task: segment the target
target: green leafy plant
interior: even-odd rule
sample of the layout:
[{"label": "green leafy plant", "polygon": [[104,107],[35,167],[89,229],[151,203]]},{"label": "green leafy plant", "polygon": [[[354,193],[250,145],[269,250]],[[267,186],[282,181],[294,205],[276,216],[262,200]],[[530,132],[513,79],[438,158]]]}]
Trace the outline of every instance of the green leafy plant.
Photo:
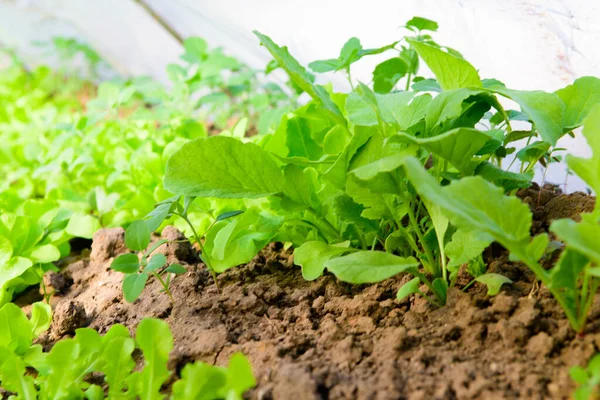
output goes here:
[{"label": "green leafy plant", "polygon": [[[297,92],[268,82],[263,72],[252,70],[220,49],[210,50],[201,38],[190,38],[186,43],[182,66],[169,66],[168,71],[174,83],[171,89],[147,78],[115,79],[97,84],[65,71],[39,67],[30,71],[12,54],[12,61],[0,72],[0,139],[3,144],[0,149],[0,268],[0,305],[11,300],[13,295],[32,285],[43,284],[41,276],[54,267],[52,263],[70,254],[70,241],[75,238],[91,239],[100,227],[127,226],[147,214],[155,205],[173,197],[163,188],[162,179],[166,162],[170,155],[188,140],[207,136],[222,128],[228,128],[220,134],[241,139],[255,133],[266,134],[274,129],[282,115],[294,105]],[[97,54],[88,46],[76,40],[57,38],[52,41],[52,49],[66,60],[84,54],[95,67],[101,66]],[[164,280],[166,290],[174,267],[167,273],[162,269],[143,272],[127,279],[129,288],[139,289],[147,275],[153,272]],[[213,216],[204,212],[205,203],[198,201],[186,217],[200,227],[211,223]],[[208,101],[211,96],[221,97],[220,101]],[[215,205],[213,209],[221,210],[223,206]],[[264,136],[255,135],[257,142]],[[188,227],[186,234],[193,236]]]},{"label": "green leafy plant", "polygon": [[244,212],[239,210],[229,211],[219,214],[206,230],[202,236],[198,235],[188,216],[188,210],[196,197],[185,196],[183,207],[180,202],[181,196],[176,196],[158,204],[144,219],[133,221],[126,230],[125,237],[125,244],[131,251],[143,252],[140,260],[137,254],[129,253],[120,255],[113,260],[111,268],[126,275],[123,281],[123,291],[125,299],[130,302],[134,302],[141,294],[150,276],[154,277],[158,280],[171,301],[175,302],[169,287],[173,275],[182,274],[188,271],[180,264],[172,263],[167,266],[167,260],[164,254],[159,253],[152,255],[158,248],[169,243],[169,240],[162,239],[155,242],[149,247],[151,240],[151,233],[172,216],[177,216],[187,223],[200,250],[199,256],[206,264],[213,275],[216,284],[218,285],[215,272],[219,267],[212,264],[212,257],[207,255],[201,238],[210,233],[211,229],[221,221],[238,216]]},{"label": "green leafy plant", "polygon": [[[51,318],[49,305],[35,302],[32,309],[32,317],[28,319],[20,308],[10,303],[0,308],[0,385],[16,398],[33,399],[161,399],[166,398],[161,389],[172,374],[167,367],[169,354],[173,348],[173,339],[167,323],[157,319],[143,319],[139,324],[134,338],[130,337],[128,329],[121,325],[113,325],[103,337],[90,328],[78,329],[74,337],[57,342],[49,352],[43,352],[41,345],[32,345],[32,340],[49,327]],[[242,399],[243,394],[256,384],[248,361],[239,353],[231,357],[228,368],[213,366],[200,362],[186,365],[182,371],[182,377],[172,385],[172,399]],[[102,374],[105,388],[88,380],[92,373]],[[138,348],[143,356],[142,368],[137,370],[133,354]]]},{"label": "green leafy plant", "polygon": [[[599,97],[597,78],[583,78],[555,93],[512,90],[495,79],[481,79],[476,69],[456,51],[437,44],[425,30],[436,31],[436,23],[417,17],[406,24],[413,35],[376,50],[364,50],[356,38],[348,41],[336,59],[323,60],[310,64],[314,72],[345,70],[354,88],[350,94],[341,94],[314,83],[313,76],[288,53],[264,34],[255,34],[295,84],[311,96],[312,101],[285,116],[273,134],[249,144],[230,137],[199,138],[182,146],[167,162],[164,187],[173,193],[205,199],[240,199],[245,207],[257,207],[280,218],[282,222],[271,226],[265,237],[294,244],[295,261],[307,279],[317,279],[326,269],[342,280],[353,283],[373,283],[405,271],[416,277],[398,292],[399,299],[413,293],[422,293],[435,305],[445,305],[448,287],[455,284],[459,268],[465,264],[474,281],[487,285],[490,296],[511,280],[497,274],[487,274],[481,254],[494,240],[505,246],[516,258],[527,264],[565,307],[568,302],[563,289],[550,286],[550,277],[539,264],[548,243],[546,235],[530,240],[531,213],[512,193],[530,185],[534,165],[552,161],[558,139],[580,125]],[[350,73],[351,64],[367,56],[385,51],[398,52],[387,67],[378,66],[373,78],[377,91],[362,82],[353,83]],[[577,302],[578,311],[565,309],[574,329],[583,330],[588,300],[595,287],[589,286]],[[518,173],[502,168],[502,161],[516,150],[510,145],[519,140],[527,140],[527,147],[514,158],[522,163]],[[418,65],[422,60],[435,75],[435,80],[418,76]],[[520,111],[504,109],[497,96],[505,97],[520,107]],[[512,120],[530,124],[528,130],[513,131]],[[403,80],[412,91],[393,90]],[[208,234],[204,245],[209,248],[216,237]],[[221,253],[236,253],[229,242]],[[472,193],[486,193],[479,201]],[[233,258],[224,267],[235,266]]]}]

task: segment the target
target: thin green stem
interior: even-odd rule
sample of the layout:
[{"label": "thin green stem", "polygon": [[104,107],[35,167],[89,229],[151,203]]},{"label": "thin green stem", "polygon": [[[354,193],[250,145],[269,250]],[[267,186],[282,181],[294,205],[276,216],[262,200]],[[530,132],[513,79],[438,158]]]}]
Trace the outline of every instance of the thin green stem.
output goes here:
[{"label": "thin green stem", "polygon": [[434,273],[434,274],[439,276],[435,262],[435,260],[431,251],[425,240],[415,216],[411,199],[405,197],[407,201],[408,205],[408,212],[409,220],[423,248],[427,258]]},{"label": "thin green stem", "polygon": [[308,208],[307,211],[315,217],[320,222],[325,226],[319,228],[325,228],[329,231],[328,233],[335,238],[338,239],[340,238],[340,234],[338,230],[325,218],[319,215],[316,211],[311,208]]},{"label": "thin green stem", "polygon": [[166,284],[159,274],[156,273],[156,271],[153,271],[152,274],[161,284],[165,292],[168,296],[170,299],[172,304],[175,304],[175,302],[171,292],[168,285]]},{"label": "thin green stem", "polygon": [[203,244],[194,227],[188,217],[178,213],[174,213],[184,219],[191,229],[197,243],[203,256],[202,259],[210,272],[215,283],[218,293],[221,293],[220,288],[218,282],[216,273],[210,264],[209,257],[205,253]]}]

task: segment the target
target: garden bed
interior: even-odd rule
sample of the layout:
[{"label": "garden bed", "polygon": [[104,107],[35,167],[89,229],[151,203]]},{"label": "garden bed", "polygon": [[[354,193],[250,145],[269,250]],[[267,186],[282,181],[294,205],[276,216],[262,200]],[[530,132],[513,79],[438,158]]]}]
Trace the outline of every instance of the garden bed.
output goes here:
[{"label": "garden bed", "polygon": [[[268,246],[248,264],[219,275],[220,293],[203,265],[199,265],[188,243],[170,243],[162,249],[170,261],[188,266],[188,272],[171,283],[175,306],[160,290],[159,283],[151,279],[141,296],[133,305],[124,301],[121,288],[123,275],[110,269],[111,259],[127,250],[124,244],[124,230],[117,228],[98,231],[91,247],[65,261],[61,273],[46,277],[46,282],[58,292],[50,299],[56,310],[52,328],[38,340],[48,348],[57,340],[72,335],[76,328],[88,326],[104,333],[115,323],[125,324],[132,332],[143,317],[161,318],[169,323],[176,341],[169,368],[178,371],[193,359],[224,365],[233,353],[242,351],[252,364],[258,384],[248,397],[260,399],[436,399],[568,398],[574,387],[568,375],[569,367],[585,363],[600,347],[600,308],[595,305],[584,336],[576,336],[558,305],[546,289],[539,286],[528,267],[508,261],[507,253],[495,245],[484,253],[490,271],[502,274],[514,281],[494,297],[487,297],[485,285],[476,284],[464,292],[460,290],[469,280],[459,275],[457,286],[449,291],[448,305],[436,309],[419,296],[396,301],[396,290],[411,277],[401,275],[378,284],[357,286],[339,282],[331,274],[307,283],[293,262],[292,253],[276,243]],[[551,220],[562,218],[577,218],[579,213],[593,210],[595,198],[581,193],[563,195],[549,185],[541,191],[535,186],[518,195],[531,206],[534,216],[533,233],[546,231]],[[173,241],[181,233],[167,226],[162,236]]]}]

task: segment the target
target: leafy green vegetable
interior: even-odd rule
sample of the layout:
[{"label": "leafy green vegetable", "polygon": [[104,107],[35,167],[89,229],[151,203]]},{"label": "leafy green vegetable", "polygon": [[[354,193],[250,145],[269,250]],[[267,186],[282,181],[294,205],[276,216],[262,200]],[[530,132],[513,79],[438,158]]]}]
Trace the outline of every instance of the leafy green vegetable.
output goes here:
[{"label": "leafy green vegetable", "polygon": [[[101,384],[91,385],[84,379],[93,373],[102,373],[108,392],[108,399],[162,399],[161,387],[172,374],[166,366],[173,346],[173,339],[168,326],[164,321],[153,319],[143,319],[138,326],[135,339],[131,338],[128,329],[121,325],[115,325],[102,337],[96,331],[86,328],[78,329],[74,337],[57,342],[48,353],[43,352],[40,345],[32,346],[32,339],[49,327],[50,320],[37,315],[28,320],[22,310],[13,304],[6,304],[0,310],[0,386],[25,399],[85,398],[104,399],[104,391]],[[174,381],[172,399],[242,399],[245,392],[256,385],[250,364],[242,354],[232,355],[228,368],[213,366],[200,362],[186,365],[182,372],[182,379]],[[136,349],[141,350],[143,367],[140,371],[133,371],[136,364],[133,355]],[[35,302],[33,314],[49,312],[49,306]],[[36,352],[35,359],[29,356]]]},{"label": "leafy green vegetable", "polygon": [[165,187],[175,193],[188,196],[194,196],[228,198],[252,198],[263,197],[283,191],[284,179],[277,166],[267,153],[254,144],[243,144],[236,139],[225,137],[212,137],[205,139],[198,139],[185,145],[168,160],[165,178]]}]

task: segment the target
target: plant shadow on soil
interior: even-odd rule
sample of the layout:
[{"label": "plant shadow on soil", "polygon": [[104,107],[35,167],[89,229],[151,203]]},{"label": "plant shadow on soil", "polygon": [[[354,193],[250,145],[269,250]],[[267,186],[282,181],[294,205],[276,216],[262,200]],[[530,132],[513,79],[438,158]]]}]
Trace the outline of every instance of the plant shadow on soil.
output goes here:
[{"label": "plant shadow on soil", "polygon": [[[600,347],[600,297],[596,298],[585,336],[579,338],[572,332],[562,311],[546,289],[537,285],[532,273],[522,264],[509,262],[505,250],[494,245],[484,253],[489,271],[503,274],[514,281],[493,298],[487,297],[485,287],[477,283],[466,292],[458,289],[469,281],[466,275],[459,276],[457,288],[450,289],[447,306],[435,309],[419,296],[397,301],[396,290],[411,277],[404,274],[375,285],[354,286],[342,283],[328,274],[312,282],[304,281],[291,253],[278,244],[271,244],[246,265],[229,270],[218,277],[222,292],[218,293],[210,275],[197,261],[189,244],[172,243],[159,249],[172,262],[180,262],[190,270],[172,281],[172,291],[176,302],[173,307],[157,281],[151,279],[141,297],[133,304],[124,302],[121,289],[123,275],[110,270],[111,259],[125,251],[124,230],[117,228],[98,231],[90,249],[63,261],[62,273],[46,275],[45,282],[56,292],[50,299],[56,310],[52,327],[37,341],[49,348],[57,340],[72,335],[76,328],[88,326],[104,334],[112,324],[121,323],[133,331],[143,317],[153,317],[167,320],[173,332],[175,344],[169,367],[178,373],[187,362],[197,360],[224,365],[234,352],[242,351],[252,363],[258,385],[247,397],[255,399],[457,399],[568,398],[574,387],[567,373],[571,366],[584,364]],[[550,221],[559,218],[578,218],[579,213],[593,210],[595,198],[581,193],[562,195],[552,186],[535,186],[518,194],[532,209],[534,216],[533,234],[547,231]],[[177,230],[167,226],[161,235],[168,240],[183,238]],[[19,300],[26,310],[28,299],[23,297]]]}]

